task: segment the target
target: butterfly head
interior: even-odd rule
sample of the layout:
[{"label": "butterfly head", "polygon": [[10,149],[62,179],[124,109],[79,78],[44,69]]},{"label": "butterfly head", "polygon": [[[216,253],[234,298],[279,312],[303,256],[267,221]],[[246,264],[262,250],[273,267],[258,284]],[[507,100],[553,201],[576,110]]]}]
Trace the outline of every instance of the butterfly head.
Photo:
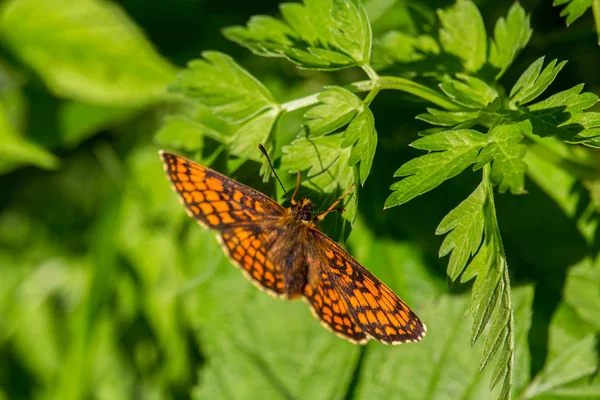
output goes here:
[{"label": "butterfly head", "polygon": [[313,215],[312,217],[314,207],[313,203],[307,198],[303,197],[298,201],[293,203],[291,207],[291,213],[294,218],[303,222],[309,222],[313,219]]}]

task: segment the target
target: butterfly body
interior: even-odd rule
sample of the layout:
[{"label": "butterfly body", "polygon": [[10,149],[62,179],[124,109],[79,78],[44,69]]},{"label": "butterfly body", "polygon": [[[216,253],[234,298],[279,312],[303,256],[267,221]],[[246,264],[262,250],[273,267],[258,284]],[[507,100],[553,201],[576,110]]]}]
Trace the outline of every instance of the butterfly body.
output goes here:
[{"label": "butterfly body", "polygon": [[356,343],[365,343],[371,338],[390,344],[418,341],[426,334],[426,327],[400,298],[335,242],[324,234],[315,223],[313,203],[306,197],[292,203],[291,207],[285,208],[258,191],[184,158],[167,152],[160,152],[166,171],[189,215],[206,227],[219,232],[219,239],[229,257],[257,287],[277,297],[292,299],[302,297],[323,325],[341,337]]}]

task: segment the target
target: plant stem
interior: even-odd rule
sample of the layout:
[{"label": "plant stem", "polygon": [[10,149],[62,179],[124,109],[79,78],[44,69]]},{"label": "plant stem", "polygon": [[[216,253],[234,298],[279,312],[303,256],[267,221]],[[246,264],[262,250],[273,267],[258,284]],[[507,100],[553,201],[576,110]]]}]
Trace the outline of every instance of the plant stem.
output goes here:
[{"label": "plant stem", "polygon": [[[460,107],[455,104],[438,92],[425,86],[407,79],[403,78],[387,76],[382,76],[373,80],[357,81],[344,87],[354,93],[359,92],[373,91],[377,87],[375,94],[382,89],[392,89],[406,92],[429,101],[434,104],[448,110],[458,110]],[[286,112],[294,111],[318,103],[318,93],[317,93],[281,104],[281,109]]]}]

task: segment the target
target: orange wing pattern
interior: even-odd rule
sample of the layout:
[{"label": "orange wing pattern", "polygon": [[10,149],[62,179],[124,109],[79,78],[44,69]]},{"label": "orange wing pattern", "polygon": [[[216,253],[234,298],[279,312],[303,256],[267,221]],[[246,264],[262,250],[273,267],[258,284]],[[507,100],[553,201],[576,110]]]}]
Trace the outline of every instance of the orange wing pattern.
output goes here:
[{"label": "orange wing pattern", "polygon": [[160,154],[166,170],[175,190],[179,195],[189,214],[208,228],[221,230],[227,227],[238,224],[279,217],[287,211],[280,205],[265,195],[258,191],[231,179],[217,172],[181,157],[161,150]]},{"label": "orange wing pattern", "polygon": [[314,282],[310,282],[305,286],[304,293],[305,298],[310,305],[312,311],[316,318],[320,320],[323,325],[338,335],[353,342],[362,344],[367,342],[368,338],[364,331],[354,322],[354,318],[350,315],[346,302],[337,289],[330,276],[325,272],[321,272],[320,276],[314,278]]},{"label": "orange wing pattern", "polygon": [[283,272],[280,265],[272,263],[269,254],[269,241],[267,233],[257,229],[255,226],[241,226],[224,230],[221,234],[222,243],[229,253],[230,257],[237,265],[241,267],[246,276],[258,287],[276,296],[282,296],[285,292],[285,282]]},{"label": "orange wing pattern", "polygon": [[[315,240],[323,253],[322,262],[313,262],[309,268],[320,268],[320,271],[309,271],[309,282],[313,282],[306,294],[317,316],[337,333],[353,341],[364,342],[363,337],[375,339],[388,344],[396,344],[419,341],[426,333],[426,327],[409,307],[390,289],[370,272],[361,265],[335,242],[318,230],[314,230]],[[346,315],[350,315],[354,325],[351,333],[344,319]],[[316,293],[324,300],[319,303]],[[332,306],[337,303],[338,313]],[[326,301],[327,297],[331,303],[330,308]],[[344,325],[339,324],[340,317]],[[334,319],[333,324],[329,322]]]}]

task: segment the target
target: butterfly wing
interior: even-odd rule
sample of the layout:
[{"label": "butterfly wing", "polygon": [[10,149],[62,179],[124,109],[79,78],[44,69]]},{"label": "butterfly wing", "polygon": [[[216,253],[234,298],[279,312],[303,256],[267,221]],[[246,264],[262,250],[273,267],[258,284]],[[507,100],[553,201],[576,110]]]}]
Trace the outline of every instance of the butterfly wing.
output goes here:
[{"label": "butterfly wing", "polygon": [[287,211],[283,207],[265,195],[258,191],[231,179],[217,172],[175,154],[162,151],[160,153],[166,172],[188,213],[194,218],[208,228],[222,230],[231,226],[260,221],[279,217]]},{"label": "butterfly wing", "polygon": [[268,235],[264,227],[248,224],[248,225],[229,228],[223,230],[220,236],[221,241],[233,262],[240,267],[248,279],[252,281],[258,288],[276,296],[281,296],[285,294],[285,281],[281,266],[269,256],[270,240]]},{"label": "butterfly wing", "polygon": [[[361,342],[365,338],[372,338],[388,344],[396,344],[419,341],[426,335],[426,327],[409,307],[388,287],[360,264],[335,242],[318,230],[313,230],[315,244],[309,274],[309,293],[304,293],[318,317],[335,331],[351,340]],[[333,309],[334,300],[338,302],[339,317],[350,316],[356,333],[350,334],[348,330],[343,331],[328,322],[338,314]],[[315,300],[315,292],[324,298],[322,302]],[[325,298],[329,298],[332,303],[331,307],[326,308]],[[329,316],[329,308],[333,315]]]}]

